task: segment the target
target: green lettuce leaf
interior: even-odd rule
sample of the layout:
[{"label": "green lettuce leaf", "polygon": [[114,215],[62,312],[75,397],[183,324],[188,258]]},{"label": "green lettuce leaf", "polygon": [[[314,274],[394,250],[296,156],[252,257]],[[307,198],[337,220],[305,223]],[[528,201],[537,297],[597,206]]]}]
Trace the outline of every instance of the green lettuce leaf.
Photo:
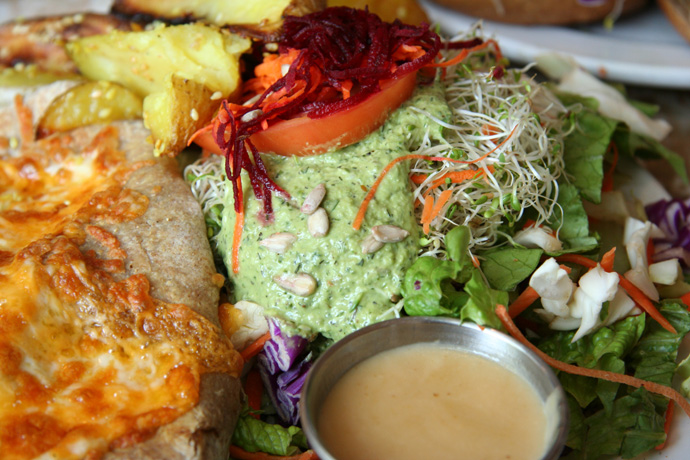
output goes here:
[{"label": "green lettuce leaf", "polygon": [[573,112],[570,122],[573,128],[572,132],[565,138],[564,147],[565,170],[570,180],[581,193],[584,198],[594,203],[599,203],[601,199],[601,186],[604,175],[603,161],[613,134],[617,126],[618,122],[597,113],[596,109],[598,105],[596,101],[571,95],[559,95],[567,105],[579,103],[581,109]]},{"label": "green lettuce leaf", "polygon": [[481,253],[481,268],[488,282],[491,287],[500,290],[511,291],[521,282],[528,278],[538,267],[543,251],[539,249],[515,248],[498,248]]},{"label": "green lettuce leaf", "polygon": [[637,157],[649,159],[664,159],[670,164],[674,171],[686,184],[690,183],[687,174],[686,166],[683,157],[667,148],[660,142],[650,137],[645,136],[632,132],[625,124],[621,124],[614,134],[613,139],[617,146],[620,153],[631,157]]},{"label": "green lettuce leaf", "polygon": [[419,257],[405,273],[401,291],[405,301],[404,309],[407,314],[413,316],[435,316],[442,315],[458,317],[460,308],[465,304],[468,295],[455,289],[452,282],[461,283],[468,279],[472,268],[467,251],[470,238],[469,228],[458,226],[451,230],[446,236],[446,244],[449,260],[443,260],[432,257]]},{"label": "green lettuce leaf", "polygon": [[460,311],[460,318],[463,320],[470,320],[477,324],[491,327],[497,329],[503,329],[502,324],[495,312],[496,304],[507,305],[509,300],[507,292],[491,289],[486,283],[481,273],[478,269],[474,269],[471,279],[465,285],[464,290],[470,297]]},{"label": "green lettuce leaf", "polygon": [[232,443],[237,446],[249,452],[265,452],[274,455],[279,455],[284,456],[297,454],[302,449],[308,449],[306,437],[300,428],[296,426],[284,427],[280,425],[268,423],[257,419],[253,417],[245,409],[239,418],[233,436]]},{"label": "green lettuce leaf", "polygon": [[575,186],[568,184],[561,184],[558,200],[562,213],[554,213],[554,222],[550,223],[555,228],[559,228],[559,237],[565,244],[565,250],[562,252],[577,252],[584,253],[592,251],[597,247],[599,243],[598,239],[590,234],[589,221],[583,205],[580,193]]}]

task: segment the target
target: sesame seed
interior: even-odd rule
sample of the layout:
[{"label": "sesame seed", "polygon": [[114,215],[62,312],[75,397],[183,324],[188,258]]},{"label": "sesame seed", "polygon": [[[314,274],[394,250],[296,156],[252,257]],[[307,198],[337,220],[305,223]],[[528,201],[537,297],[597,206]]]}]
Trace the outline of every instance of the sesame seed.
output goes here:
[{"label": "sesame seed", "polygon": [[192,108],[190,112],[190,116],[194,121],[198,121],[199,117],[198,111],[194,108]]},{"label": "sesame seed", "polygon": [[216,91],[210,96],[210,100],[214,100],[214,101],[222,98],[223,95],[222,94],[220,91]]},{"label": "sesame seed", "polygon": [[101,109],[98,113],[98,117],[101,118],[106,118],[111,115],[112,110],[109,108],[103,108],[105,109]]},{"label": "sesame seed", "polygon": [[10,148],[15,149],[18,147],[19,143],[18,139],[15,137],[11,137],[9,140],[9,142]]}]

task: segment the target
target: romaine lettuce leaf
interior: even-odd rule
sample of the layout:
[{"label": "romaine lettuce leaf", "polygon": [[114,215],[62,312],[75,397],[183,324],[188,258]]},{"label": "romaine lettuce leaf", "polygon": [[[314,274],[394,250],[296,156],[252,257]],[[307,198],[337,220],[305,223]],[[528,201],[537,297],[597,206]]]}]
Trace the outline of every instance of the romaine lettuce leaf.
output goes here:
[{"label": "romaine lettuce leaf", "polygon": [[538,267],[543,250],[539,249],[515,248],[508,248],[502,247],[481,253],[481,268],[490,286],[495,289],[509,291],[514,289],[521,282],[528,278]]},{"label": "romaine lettuce leaf", "polygon": [[578,103],[580,110],[573,111],[569,122],[572,126],[572,131],[564,140],[564,151],[565,171],[573,185],[581,192],[584,198],[594,203],[599,203],[601,199],[601,186],[604,175],[603,161],[613,134],[619,122],[596,113],[597,102],[592,99],[581,98],[571,95],[559,95],[567,106]]},{"label": "romaine lettuce leaf", "polygon": [[249,411],[245,408],[238,419],[233,436],[232,443],[237,446],[249,452],[265,452],[270,454],[283,456],[296,454],[302,449],[308,449],[306,437],[300,428],[296,426],[284,427],[280,425],[268,423],[255,418],[250,415]]}]

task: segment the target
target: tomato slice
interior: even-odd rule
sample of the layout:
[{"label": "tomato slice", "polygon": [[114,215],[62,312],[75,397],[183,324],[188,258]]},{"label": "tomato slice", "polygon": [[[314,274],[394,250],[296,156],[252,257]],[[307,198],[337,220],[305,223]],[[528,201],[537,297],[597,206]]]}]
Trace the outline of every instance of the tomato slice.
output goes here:
[{"label": "tomato slice", "polygon": [[[389,115],[410,97],[416,85],[416,72],[412,72],[402,77],[386,81],[382,85],[382,89],[354,107],[321,118],[313,119],[306,116],[280,121],[272,125],[267,129],[254,134],[250,139],[260,152],[271,153],[286,156],[305,156],[321,154],[336,148],[341,148],[360,141],[383,124]],[[222,154],[209,130],[195,137],[194,142],[212,153]]]}]

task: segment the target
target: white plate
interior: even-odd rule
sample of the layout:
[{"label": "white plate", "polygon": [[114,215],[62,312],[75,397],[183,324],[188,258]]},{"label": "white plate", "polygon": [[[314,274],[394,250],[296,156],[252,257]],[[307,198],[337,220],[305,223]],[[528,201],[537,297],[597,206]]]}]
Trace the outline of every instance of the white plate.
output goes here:
[{"label": "white plate", "polygon": [[[600,24],[577,27],[523,26],[484,21],[484,32],[497,38],[505,56],[515,63],[532,62],[537,55],[547,52],[558,52],[572,56],[586,69],[602,77],[619,82],[648,86],[690,89],[690,45],[676,31],[657,7],[651,7],[639,13],[617,20],[610,31]],[[445,34],[451,35],[466,29],[478,20],[437,5],[428,0],[419,0],[433,22],[439,24]]]}]

